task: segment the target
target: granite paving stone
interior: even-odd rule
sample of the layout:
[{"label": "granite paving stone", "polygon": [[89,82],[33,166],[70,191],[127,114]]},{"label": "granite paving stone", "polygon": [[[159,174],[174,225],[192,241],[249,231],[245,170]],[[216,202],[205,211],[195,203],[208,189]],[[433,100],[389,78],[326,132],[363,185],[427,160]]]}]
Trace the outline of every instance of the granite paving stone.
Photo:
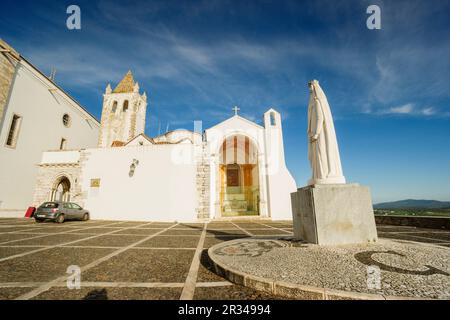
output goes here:
[{"label": "granite paving stone", "polygon": [[15,288],[0,288],[0,300],[12,300],[32,290],[34,288],[27,288],[17,287]]},{"label": "granite paving stone", "polygon": [[198,244],[200,237],[186,237],[178,236],[174,237],[162,236],[157,236],[142,243],[138,247],[166,248],[196,248]]},{"label": "granite paving stone", "polygon": [[74,245],[79,246],[90,246],[111,247],[124,247],[139,241],[147,237],[143,235],[115,235],[117,236],[109,235],[103,235],[105,236],[100,236],[87,240],[78,242],[74,244],[70,244],[70,246]]},{"label": "granite paving stone", "polygon": [[39,234],[43,234],[50,233],[48,234],[57,233],[62,233],[71,232],[81,228],[71,227],[53,227],[35,228],[31,228],[31,227],[26,230],[20,232],[23,233]]},{"label": "granite paving stone", "polygon": [[216,287],[196,287],[194,295],[194,300],[275,300],[284,299],[277,296],[272,295],[252,289],[236,285],[230,285],[232,286]]},{"label": "granite paving stone", "polygon": [[34,237],[35,236],[40,236],[38,235],[20,233],[17,233],[19,234],[0,234],[0,244],[4,242],[14,241],[17,240],[21,240]]},{"label": "granite paving stone", "polygon": [[202,251],[198,275],[197,282],[215,282],[228,281],[215,273],[214,267],[208,255],[208,251],[209,250],[205,249]]},{"label": "granite paving stone", "polygon": [[56,287],[35,297],[34,300],[177,300],[180,296],[183,288],[114,288],[106,287],[108,288],[94,287],[83,287],[79,290],[69,290],[66,288]]},{"label": "granite paving stone", "polygon": [[49,281],[66,274],[67,268],[72,265],[83,266],[112,252],[111,249],[90,249],[64,248],[55,248],[31,254],[10,260],[0,262],[0,283],[5,282],[32,282]]},{"label": "granite paving stone", "polygon": [[227,230],[212,230],[210,229],[206,231],[207,236],[213,235],[215,236],[219,236],[223,235],[225,236],[234,235],[247,235],[247,233],[239,229]]},{"label": "granite paving stone", "polygon": [[176,236],[183,235],[201,235],[202,231],[203,230],[179,230],[171,229],[166,231],[161,235],[172,235]]},{"label": "granite paving stone", "polygon": [[48,235],[34,239],[23,240],[12,243],[16,246],[39,245],[51,246],[56,245],[64,244],[65,243],[83,239],[89,237],[89,235],[66,234],[63,234],[59,235]]},{"label": "granite paving stone", "polygon": [[142,226],[147,224],[148,227],[149,225],[149,224],[145,222],[123,222],[113,225],[115,227],[133,227]]},{"label": "granite paving stone", "polygon": [[0,229],[0,234],[4,234],[5,233],[21,231],[22,232],[29,230],[28,227],[3,227],[1,228]]},{"label": "granite paving stone", "polygon": [[205,240],[204,244],[204,248],[208,248],[219,243],[221,243],[227,241],[235,240],[236,239],[247,238],[247,236],[235,235],[237,236],[223,237],[219,236],[211,237],[206,237]]},{"label": "granite paving stone", "polygon": [[32,251],[38,249],[35,247],[0,247],[0,258],[5,258],[11,256],[12,256],[26,252]]},{"label": "granite paving stone", "polygon": [[77,231],[73,231],[72,233],[81,234],[85,233],[88,234],[101,234],[115,231],[118,233],[120,229],[119,228],[97,227],[95,228],[90,228],[82,229]]},{"label": "granite paving stone", "polygon": [[134,228],[132,229],[128,229],[116,232],[114,233],[118,235],[121,234],[126,234],[145,235],[150,235],[155,234],[164,230],[164,229],[160,228],[162,229],[138,228]]},{"label": "granite paving stone", "polygon": [[88,281],[107,281],[112,282],[116,281],[133,282],[184,282],[187,276],[194,253],[194,251],[186,250],[172,250],[168,251],[152,250],[131,249],[102,263],[83,274],[83,280]]}]

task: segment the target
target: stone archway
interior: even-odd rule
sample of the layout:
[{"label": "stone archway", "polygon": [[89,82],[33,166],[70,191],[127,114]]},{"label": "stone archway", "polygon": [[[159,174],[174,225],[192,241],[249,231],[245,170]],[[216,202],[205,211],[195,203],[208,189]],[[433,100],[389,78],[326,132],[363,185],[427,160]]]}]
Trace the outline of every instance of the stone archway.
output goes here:
[{"label": "stone archway", "polygon": [[65,176],[60,176],[55,182],[52,187],[50,201],[58,201],[69,202],[70,200],[71,184],[69,179]]},{"label": "stone archway", "polygon": [[256,145],[248,136],[236,134],[225,139],[222,144],[219,152],[218,183],[218,187],[220,206],[220,216],[224,217],[241,216],[256,216],[260,215],[260,189],[259,185],[260,181],[258,158],[259,153]]}]

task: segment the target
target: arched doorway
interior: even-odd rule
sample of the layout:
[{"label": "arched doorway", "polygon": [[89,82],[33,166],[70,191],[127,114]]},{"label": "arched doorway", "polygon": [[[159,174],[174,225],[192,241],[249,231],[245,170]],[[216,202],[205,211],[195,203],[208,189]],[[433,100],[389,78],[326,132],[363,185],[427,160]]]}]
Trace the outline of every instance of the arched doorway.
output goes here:
[{"label": "arched doorway", "polygon": [[219,169],[219,182],[220,204],[221,216],[225,217],[236,216],[251,216],[260,214],[259,202],[260,198],[258,157],[258,148],[249,138],[243,135],[234,135],[225,139],[221,147],[219,156],[220,160]]},{"label": "arched doorway", "polygon": [[61,176],[63,177],[58,178],[55,183],[52,189],[50,200],[51,201],[60,201],[69,202],[70,200],[70,190],[71,186],[70,181],[66,176]]}]

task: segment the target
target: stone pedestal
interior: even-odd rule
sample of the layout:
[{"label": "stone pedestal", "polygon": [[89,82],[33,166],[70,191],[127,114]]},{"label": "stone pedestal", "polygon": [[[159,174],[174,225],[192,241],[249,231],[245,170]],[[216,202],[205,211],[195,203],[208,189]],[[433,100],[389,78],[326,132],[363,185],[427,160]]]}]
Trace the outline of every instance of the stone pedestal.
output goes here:
[{"label": "stone pedestal", "polygon": [[351,244],[377,242],[377,234],[370,192],[369,188],[355,184],[337,184],[335,185],[317,185],[301,188],[296,192],[291,194],[293,214],[294,237],[298,240],[302,240],[312,243],[322,245],[332,245]]}]

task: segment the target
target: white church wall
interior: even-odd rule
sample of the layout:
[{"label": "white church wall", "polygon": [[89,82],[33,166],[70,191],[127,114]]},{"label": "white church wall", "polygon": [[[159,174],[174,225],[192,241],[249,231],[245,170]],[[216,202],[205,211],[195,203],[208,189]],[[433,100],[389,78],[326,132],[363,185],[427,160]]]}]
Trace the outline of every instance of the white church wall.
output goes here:
[{"label": "white church wall", "polygon": [[268,175],[268,183],[270,215],[273,220],[293,220],[290,193],[297,191],[296,183],[292,176],[286,168],[283,168],[277,174]]},{"label": "white church wall", "polygon": [[[77,149],[95,146],[98,140],[99,124],[96,119],[89,114],[84,109],[25,60],[21,60],[14,78],[10,95],[6,106],[0,134],[0,216],[23,215],[26,209],[32,202],[38,169],[36,165],[40,162],[43,151],[60,149],[61,139],[65,139],[65,149]],[[12,119],[14,115],[21,117],[16,143],[14,147],[7,146],[7,141]],[[65,127],[62,120],[64,113],[70,116],[70,126]]]},{"label": "white church wall", "polygon": [[266,156],[268,188],[269,200],[268,198],[270,215],[273,220],[292,220],[291,194],[297,190],[296,183],[294,179],[286,167],[284,153],[284,146],[282,129],[281,116],[277,111],[271,109],[264,114],[265,130]]},{"label": "white church wall", "polygon": [[40,164],[70,164],[77,163],[80,159],[80,152],[79,150],[76,150],[72,151],[63,151],[65,152],[57,151],[53,151],[45,152],[42,154],[42,158]]},{"label": "white church wall", "polygon": [[[84,203],[85,207],[91,211],[91,219],[145,221],[194,221],[197,217],[196,209],[198,204],[196,185],[197,166],[193,160],[195,147],[192,145],[182,144],[180,145],[157,145],[116,148],[90,149],[86,151],[87,159],[83,165],[82,174],[82,188],[87,197]],[[91,187],[91,179],[100,179],[100,188]],[[130,176],[130,170],[133,160],[138,160],[133,176]]]},{"label": "white church wall", "polygon": [[250,121],[239,116],[235,116],[209,129],[205,130],[206,134],[206,138],[209,144],[209,150],[211,154],[219,153],[218,152],[224,140],[228,137],[236,135],[241,135],[249,137],[252,141],[258,148],[260,153],[264,153],[264,128]]}]

